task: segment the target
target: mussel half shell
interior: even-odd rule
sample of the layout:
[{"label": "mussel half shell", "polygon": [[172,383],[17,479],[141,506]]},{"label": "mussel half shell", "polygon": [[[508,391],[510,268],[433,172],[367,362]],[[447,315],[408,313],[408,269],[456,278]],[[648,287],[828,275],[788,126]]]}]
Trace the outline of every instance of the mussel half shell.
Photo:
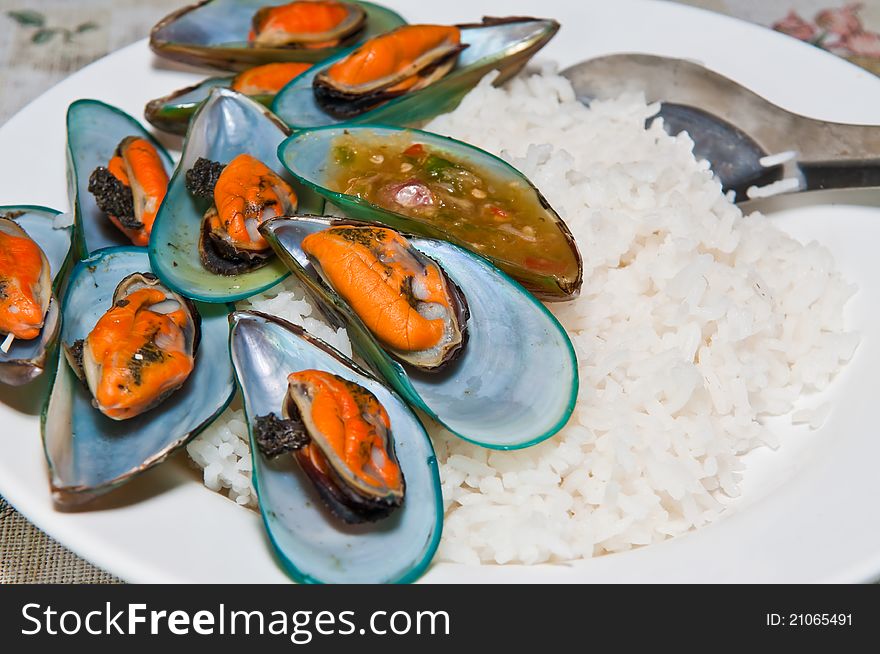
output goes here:
[{"label": "mussel half shell", "polygon": [[500,84],[518,73],[534,55],[552,39],[560,28],[556,20],[515,17],[500,19],[487,18],[480,24],[461,25],[461,45],[465,47],[459,55],[454,67],[446,75],[423,88],[403,94],[374,108],[349,118],[336,117],[325,111],[316,98],[314,87],[315,80],[341,59],[349,55],[352,49],[317,65],[292,81],[276,95],[272,105],[273,111],[295,130],[341,123],[355,124],[412,125],[454,109],[465,95],[487,74],[495,70],[500,72],[494,83]]},{"label": "mussel half shell", "polygon": [[300,246],[305,237],[333,225],[362,224],[352,220],[310,216],[273,219],[260,227],[269,242],[322,308],[330,322],[345,325],[357,353],[383,376],[410,405],[421,409],[461,438],[491,449],[513,450],[528,447],[551,437],[565,425],[573,410],[578,390],[578,375],[574,348],[558,321],[522,287],[483,259],[445,241],[409,236],[411,245],[438,263],[468,301],[468,342],[456,360],[439,373],[427,374],[400,364],[388,355],[348,304],[324,284]]},{"label": "mussel half shell", "polygon": [[[300,48],[279,46],[255,47],[247,39],[256,12],[266,6],[284,3],[262,0],[204,0],[197,4],[185,7],[164,18],[152,28],[149,46],[160,56],[191,64],[229,70],[241,70],[252,66],[275,61],[293,61],[314,62],[321,61],[339,52],[343,46],[338,45],[318,48]],[[356,37],[360,42],[406,23],[399,15],[389,9],[367,2],[354,2],[366,11],[366,26]]]},{"label": "mussel half shell", "polygon": [[[316,101],[324,111],[341,120],[353,118],[402,94],[416,92],[445,77],[455,67],[459,53],[468,46],[460,42],[461,30],[456,27],[437,25],[407,25],[371,40],[334,65],[325,68],[315,76],[313,86]],[[369,76],[364,77],[364,69],[378,68],[380,61],[388,68],[381,71],[371,70]]]},{"label": "mussel half shell", "polygon": [[354,526],[346,525],[328,511],[306,475],[290,457],[283,456],[270,460],[259,454],[251,429],[251,445],[254,461],[254,481],[265,526],[282,564],[297,581],[315,583],[386,583],[414,581],[427,567],[438,545],[442,528],[443,512],[438,469],[432,445],[418,418],[392,390],[327,344],[295,326],[277,318],[253,312],[235,312],[231,317],[231,354],[250,424],[256,418],[279,410],[288,391],[287,372],[309,369],[324,370],[367,388],[387,410],[394,434],[396,454],[406,482],[406,498],[402,506],[383,521]]},{"label": "mussel half shell", "polygon": [[[329,126],[295,133],[279,147],[279,158],[296,179],[311,187],[352,218],[385,224],[400,231],[419,234],[426,237],[444,239],[488,257],[491,262],[543,300],[560,301],[573,299],[579,293],[582,282],[582,260],[574,239],[567,226],[538,190],[524,175],[500,158],[469,144],[421,130],[380,126]],[[425,145],[442,156],[466,163],[475,171],[482,171],[500,180],[507,180],[528,190],[534,212],[542,214],[544,222],[553,230],[540,236],[542,244],[550,251],[565,253],[554,263],[559,269],[550,272],[536,265],[497,256],[492,256],[490,244],[458,237],[448,231],[445,220],[414,219],[378,206],[359,196],[342,193],[332,189],[334,177],[338,172],[333,153],[337,141],[343,137],[367,143],[388,142],[397,139]]]},{"label": "mussel half shell", "polygon": [[[50,471],[50,481],[54,500],[61,505],[81,504],[120,485],[162,461],[206,427],[225,409],[235,393],[234,376],[228,354],[228,305],[196,304],[201,320],[201,338],[195,368],[184,385],[153,410],[124,421],[112,420],[93,408],[91,392],[77,378],[64,356],[60,357],[51,393],[43,414],[42,429],[44,447]],[[134,273],[152,273],[145,249],[128,246],[103,250],[77,264],[72,273],[62,304],[64,319],[61,337],[65,343],[73,343],[86,337],[109,306],[120,282]]]},{"label": "mussel half shell", "polygon": [[[234,77],[230,76],[208,78],[197,84],[180,89],[168,95],[152,100],[145,106],[144,115],[145,119],[156,128],[168,132],[181,135],[185,135],[191,119],[197,109],[215,87],[229,88]],[[255,100],[269,107],[274,96],[250,96]]]},{"label": "mussel half shell", "polygon": [[270,64],[242,71],[238,76],[211,77],[195,85],[184,88],[162,97],[150,101],[145,107],[144,114],[147,121],[160,130],[181,135],[185,134],[191,118],[202,101],[207,98],[212,88],[217,87],[231,88],[245,94],[269,108],[276,94],[286,83],[268,89],[264,87],[256,88],[247,82],[249,74],[271,67],[276,75],[279,69],[285,71],[284,78],[289,81],[309,68],[309,64],[299,63],[282,63]]},{"label": "mussel half shell", "polygon": [[97,206],[94,196],[88,190],[90,176],[97,167],[106,167],[123,139],[130,136],[136,136],[147,140],[155,147],[165,165],[166,172],[170,174],[173,165],[171,157],[152,135],[147,132],[139,122],[119,109],[97,100],[81,99],[70,104],[67,113],[67,137],[69,194],[75,217],[77,249],[81,259],[103,248],[130,245],[130,241],[107,217]]},{"label": "mussel half shell", "polygon": [[[194,197],[186,187],[186,173],[193,168],[199,158],[224,164],[241,154],[249,154],[284,177],[290,179],[277,160],[276,147],[289,133],[286,127],[263,106],[248,97],[225,88],[214,88],[194,117],[189,129],[179,164],[169,184],[167,195],[154,224],[149,249],[151,263],[154,271],[170,288],[188,297],[205,302],[232,302],[255,294],[273,285],[290,273],[279,261],[270,261],[261,268],[240,274],[218,275],[202,266],[199,248],[204,215],[211,201]],[[321,210],[323,200],[308,189],[293,183],[300,207],[308,211]]]},{"label": "mussel half shell", "polygon": [[70,264],[72,230],[71,226],[59,226],[56,221],[61,212],[43,207],[27,205],[0,206],[0,222],[10,220],[40,247],[49,265],[52,289],[47,290],[52,294],[45,317],[44,325],[38,338],[30,340],[15,339],[6,353],[0,349],[0,383],[17,386],[30,382],[41,375],[59,334],[61,321],[58,301],[55,294],[60,291]]}]

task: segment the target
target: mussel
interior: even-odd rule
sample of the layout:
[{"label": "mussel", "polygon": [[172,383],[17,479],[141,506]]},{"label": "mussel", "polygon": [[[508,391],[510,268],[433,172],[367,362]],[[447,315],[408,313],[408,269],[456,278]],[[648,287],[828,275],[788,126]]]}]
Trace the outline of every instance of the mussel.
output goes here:
[{"label": "mussel", "polygon": [[288,377],[288,391],[281,406],[282,420],[273,413],[257,417],[254,423],[255,441],[265,455],[274,456],[293,451],[296,459],[332,512],[345,522],[352,524],[375,521],[386,517],[403,504],[405,483],[394,449],[392,427],[387,411],[372,392],[357,383],[322,370],[309,369],[291,373]]},{"label": "mussel", "polygon": [[67,111],[68,154],[68,178],[76,225],[75,231],[80,258],[106,247],[129,245],[146,246],[159,207],[165,194],[172,165],[171,157],[162,147],[135,119],[118,109],[99,101],[83,99],[72,102]]},{"label": "mussel", "polygon": [[74,373],[86,383],[93,397],[93,406],[112,420],[127,420],[146,412],[159,405],[184,384],[194,369],[200,336],[201,317],[191,301],[164,287],[152,273],[135,272],[122,279],[113,293],[111,308],[105,312],[85,338],[64,345],[65,354]]},{"label": "mussel", "polygon": [[203,0],[197,4],[183,8],[166,17],[154,26],[150,35],[150,47],[161,56],[192,64],[230,70],[239,70],[270,62],[317,62],[339,53],[342,49],[404,24],[404,20],[392,10],[367,2],[316,1],[283,3],[266,0]]},{"label": "mussel", "polygon": [[421,370],[431,372],[440,370],[455,360],[466,344],[468,311],[467,300],[438,263],[415,248],[400,234],[390,229],[377,226],[340,225],[308,235],[302,241],[302,249],[322,279],[345,300],[392,356]]},{"label": "mussel", "polygon": [[255,67],[242,72],[231,79],[230,88],[235,91],[253,97],[274,96],[277,92],[293,79],[310,68],[312,64],[293,62],[278,62]]},{"label": "mussel", "polygon": [[[60,212],[43,207],[27,205],[0,206],[0,309],[4,326],[0,328],[0,383],[19,386],[29,382],[41,375],[58,336],[61,321],[58,301],[55,297],[63,283],[71,256],[71,227]],[[32,338],[24,338],[21,318],[25,313],[18,304],[23,303],[36,311],[25,321],[40,326],[37,335]]]},{"label": "mussel", "polygon": [[211,89],[215,87],[229,88],[250,97],[266,106],[270,106],[277,92],[292,80],[309,69],[312,64],[295,62],[277,62],[254,67],[243,71],[235,76],[209,78],[198,84],[174,92],[166,96],[152,100],[145,106],[144,116],[152,125],[161,130],[177,134],[185,134],[191,118],[199,104],[208,97]]},{"label": "mussel", "polygon": [[431,25],[406,25],[386,34],[378,36],[363,44],[350,54],[322,70],[314,77],[313,86],[316,99],[323,110],[340,119],[351,118],[367,111],[395,97],[422,89],[445,76],[455,66],[459,53],[468,46],[461,43],[461,30],[455,26]]},{"label": "mussel", "polygon": [[277,159],[277,145],[288,133],[286,127],[263,106],[246,96],[225,88],[214,88],[192,120],[178,167],[171,179],[167,195],[155,222],[149,249],[153,270],[166,285],[184,295],[201,301],[220,302],[234,301],[256,294],[280,281],[289,272],[276,259],[256,228],[266,218],[288,213],[296,208],[310,211],[323,206],[323,201],[311,191],[291,182]]},{"label": "mussel", "polygon": [[[330,260],[342,273],[342,292],[363,283],[353,300],[361,306],[359,311],[323,280],[305,246],[309,239],[331,230],[356,228],[370,234],[376,226],[348,219],[313,216],[295,216],[269,220],[260,229],[278,255],[296,275],[331,324],[345,326],[357,355],[385,378],[410,405],[421,410],[464,439],[492,449],[517,449],[533,445],[553,435],[565,425],[574,407],[578,386],[577,367],[573,347],[562,326],[533,296],[485,260],[445,241],[406,235],[407,254],[419,253],[418,260],[442,269],[450,285],[467,304],[466,341],[439,371],[428,372],[406,363],[375,336],[366,321],[382,313],[383,298],[395,287],[381,288],[385,267],[382,251],[365,259],[380,275],[365,275],[360,261],[350,262],[359,253],[353,248]],[[406,325],[391,315],[378,330],[406,332]],[[442,316],[446,310],[442,302],[425,312]],[[403,311],[396,318],[412,319],[413,315]],[[394,257],[400,241],[392,239]],[[551,379],[554,383],[535,383]]]},{"label": "mussel", "polygon": [[286,4],[260,7],[252,17],[252,27],[248,40],[256,47],[282,47],[312,49],[320,49],[338,47],[348,44],[360,34],[366,26],[367,16],[365,9],[356,3],[333,0],[295,0]]},{"label": "mussel", "polygon": [[350,217],[385,224],[396,229],[433,238],[442,238],[485,257],[542,299],[553,302],[576,298],[582,283],[582,262],[576,243],[566,224],[529,180],[515,168],[487,152],[463,142],[419,130],[389,127],[348,125],[298,131],[283,143],[278,154],[287,169],[302,183],[311,187]]},{"label": "mussel", "polygon": [[226,164],[199,158],[185,176],[187,189],[194,195],[213,202],[203,217],[199,249],[203,267],[216,274],[234,275],[252,271],[264,265],[272,255],[271,249],[257,230],[259,224],[270,218],[295,212],[298,198],[290,185],[262,162],[247,154],[239,154]]},{"label": "mussel", "polygon": [[58,308],[53,293],[51,264],[40,245],[13,219],[24,211],[0,211],[0,340],[0,383],[18,385],[29,382],[42,372],[48,349],[56,337],[60,323]]},{"label": "mussel", "polygon": [[[126,246],[104,249],[75,265],[62,300],[63,322],[60,341],[70,346],[82,341],[83,348],[68,347],[70,356],[60,356],[42,426],[45,451],[50,470],[53,495],[57,503],[68,505],[83,503],[121,484],[157,464],[209,425],[231,401],[235,388],[229,353],[228,304],[189,304],[154,279],[146,249]],[[104,385],[114,376],[119,376],[122,384],[134,389],[139,402],[124,401],[114,406],[96,390],[103,411],[94,407],[95,397],[88,383],[83,383],[74,372],[95,365],[91,377]],[[118,369],[110,370],[96,326],[113,316],[121,320],[104,331],[107,340],[118,334],[113,349],[119,354]],[[173,374],[161,374],[164,385],[156,384],[156,371],[164,367],[172,351],[175,362],[183,365]],[[193,368],[181,386],[180,371],[187,369],[190,355],[194,355]],[[76,350],[82,350],[82,366]],[[156,303],[159,295],[167,299]]]},{"label": "mussel", "polygon": [[273,111],[295,130],[335,124],[341,122],[392,125],[411,125],[454,109],[468,91],[490,72],[499,71],[494,83],[500,84],[519,72],[529,59],[549,42],[560,28],[554,20],[520,17],[486,18],[480,23],[451,26],[429,25],[406,26],[371,40],[356,49],[315,65],[278,92],[272,104]]},{"label": "mussel", "polygon": [[[439,543],[443,514],[438,468],[431,442],[418,419],[401,398],[370,373],[316,337],[278,318],[252,312],[235,312],[231,317],[230,351],[248,419],[254,466],[253,477],[265,526],[282,563],[296,580],[313,583],[386,583],[410,581],[418,577],[430,561]],[[341,448],[337,439],[346,419],[345,432],[350,448]]]},{"label": "mussel", "polygon": [[0,334],[5,337],[0,349],[7,352],[14,339],[29,341],[38,337],[43,329],[52,295],[52,283],[49,262],[39,245],[14,221],[0,215]]},{"label": "mussel", "polygon": [[141,246],[147,245],[154,220],[166,192],[169,177],[162,160],[155,146],[145,138],[127,135],[119,144],[106,166],[99,166],[90,175],[88,185],[98,207],[107,217],[134,245]]}]

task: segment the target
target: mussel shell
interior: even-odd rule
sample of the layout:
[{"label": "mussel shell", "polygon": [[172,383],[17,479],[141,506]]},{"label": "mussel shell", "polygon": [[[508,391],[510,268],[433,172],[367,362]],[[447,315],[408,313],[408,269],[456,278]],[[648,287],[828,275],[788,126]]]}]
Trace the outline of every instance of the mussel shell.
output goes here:
[{"label": "mussel shell", "polygon": [[[446,76],[456,65],[457,58],[466,45],[452,42],[446,42],[432,50],[421,55],[406,72],[366,82],[356,86],[345,86],[335,83],[330,76],[319,73],[314,79],[313,88],[315,100],[322,109],[339,120],[351,119],[391,99],[406,93],[414,93]],[[418,77],[418,81],[407,91],[392,91],[393,86],[413,77]]]},{"label": "mussel shell", "polygon": [[270,219],[260,230],[318,304],[330,322],[345,325],[358,355],[372,366],[411,406],[419,408],[463,439],[491,449],[513,450],[528,447],[553,436],[566,424],[574,408],[578,390],[578,370],[573,346],[561,325],[532,295],[485,260],[445,241],[406,235],[412,246],[438,262],[465,297],[469,306],[468,341],[455,361],[439,373],[427,374],[403,366],[389,356],[346,302],[323,284],[299,244],[308,234],[341,224],[362,224],[352,220],[310,216]]},{"label": "mussel shell", "polygon": [[92,194],[88,191],[89,177],[98,166],[106,166],[122,140],[129,136],[136,136],[147,140],[156,148],[169,175],[173,167],[172,158],[152,135],[147,132],[139,122],[119,109],[97,100],[83,99],[72,102],[67,111],[68,157],[68,173],[69,193],[75,216],[77,249],[79,257],[83,258],[103,248],[132,245],[130,241],[107,217],[98,207]]},{"label": "mussel shell", "polygon": [[[174,134],[185,135],[191,118],[199,106],[208,96],[213,88],[218,87],[229,88],[234,79],[233,75],[226,77],[211,77],[195,85],[184,88],[162,97],[150,101],[145,107],[144,116],[149,123],[158,129]],[[269,107],[275,95],[255,95],[250,97],[265,106]]]},{"label": "mussel shell", "polygon": [[[186,188],[185,175],[199,157],[226,164],[238,154],[247,153],[258,159],[286,179],[291,179],[277,160],[276,147],[289,133],[285,125],[263,106],[246,96],[226,88],[213,88],[191,122],[179,164],[169,183],[167,194],[154,223],[149,249],[151,263],[154,271],[170,288],[188,297],[205,302],[233,302],[263,291],[287,276],[289,272],[281,262],[271,261],[257,270],[231,275],[218,275],[206,269],[202,264],[199,252],[203,217],[210,204],[207,200],[194,198]],[[299,205],[309,211],[320,210],[324,201],[307,188],[293,182]]]},{"label": "mussel shell", "polygon": [[[40,246],[48,261],[55,293],[60,291],[71,261],[71,249],[72,227],[56,227],[55,221],[60,212],[43,207],[28,205],[0,206],[0,217],[7,217],[13,220]],[[47,360],[55,345],[60,329],[61,321],[58,300],[53,296],[48,307],[44,326],[39,338],[28,341],[16,339],[7,353],[0,351],[0,383],[15,386],[22,385],[35,379],[43,373]]]},{"label": "mussel shell", "polygon": [[[175,134],[185,135],[191,118],[199,106],[208,96],[214,87],[231,88],[235,79],[234,76],[208,78],[197,84],[181,89],[170,94],[150,101],[145,108],[144,115],[147,121],[158,129]],[[247,94],[250,98],[269,108],[274,100],[275,93],[262,94]]]},{"label": "mussel shell", "polygon": [[353,51],[348,50],[314,67],[293,80],[276,95],[272,103],[272,110],[295,130],[338,124],[343,121],[347,124],[413,125],[454,109],[465,95],[490,71],[499,70],[499,76],[494,83],[500,84],[518,73],[534,55],[554,37],[560,25],[551,19],[517,18],[507,19],[488,19],[484,24],[462,25],[461,40],[468,47],[460,53],[455,67],[443,78],[422,89],[404,94],[375,108],[350,118],[338,118],[324,111],[316,99],[313,84],[319,74]]},{"label": "mussel shell", "polygon": [[[259,64],[280,61],[318,62],[341,51],[340,47],[314,49],[282,47],[252,47],[247,38],[255,12],[264,6],[283,4],[285,2],[260,0],[204,0],[197,4],[185,7],[164,18],[152,28],[149,46],[160,56],[191,64],[229,70],[242,70]],[[363,7],[367,14],[367,25],[357,40],[360,42],[404,24],[404,20],[392,10],[367,2],[355,2]]]},{"label": "mussel shell", "polygon": [[442,529],[443,512],[438,468],[431,443],[417,417],[393,391],[333,348],[299,328],[277,318],[253,312],[237,312],[232,315],[231,353],[249,419],[279,411],[288,389],[287,373],[305,369],[327,370],[369,389],[388,411],[394,435],[396,453],[407,484],[404,505],[381,522],[347,526],[329,512],[314,487],[292,457],[279,457],[271,461],[260,455],[251,437],[251,448],[254,455],[254,481],[266,530],[283,566],[297,581],[316,583],[384,583],[413,581],[426,569],[437,547]]},{"label": "mussel shell", "polygon": [[[43,415],[42,432],[54,501],[61,505],[80,504],[112,489],[162,461],[209,425],[225,408],[233,397],[235,388],[232,369],[228,354],[228,305],[196,304],[201,317],[201,338],[195,368],[184,385],[154,409],[125,421],[112,420],[93,408],[91,392],[77,378],[64,357],[60,357],[50,397]],[[61,337],[63,342],[72,343],[86,336],[109,307],[120,281],[136,272],[151,272],[146,249],[129,246],[103,250],[75,265],[62,304],[64,319]]]},{"label": "mussel shell", "polygon": [[57,299],[53,296],[50,300],[45,316],[43,327],[38,338],[27,341],[16,339],[7,353],[0,351],[0,384],[19,386],[29,383],[42,375],[45,369],[48,357],[57,340],[60,329],[61,319]]},{"label": "mussel shell", "polygon": [[538,297],[546,301],[563,301],[572,299],[578,295],[582,282],[582,260],[573,236],[567,226],[543,196],[525,176],[505,161],[483,150],[463,142],[421,130],[381,126],[350,126],[329,126],[296,132],[279,147],[278,156],[291,174],[303,184],[311,187],[350,217],[365,221],[382,223],[403,232],[414,233],[427,237],[447,240],[461,247],[479,252],[475,245],[445,232],[441,224],[418,220],[377,206],[362,198],[330,190],[328,176],[332,174],[332,149],[336,140],[345,134],[370,140],[406,136],[459,160],[473,163],[476,169],[488,171],[497,177],[514,181],[531,187],[535,204],[555,226],[554,237],[563,241],[569,255],[564,274],[551,274],[500,258],[487,256],[496,265]]}]

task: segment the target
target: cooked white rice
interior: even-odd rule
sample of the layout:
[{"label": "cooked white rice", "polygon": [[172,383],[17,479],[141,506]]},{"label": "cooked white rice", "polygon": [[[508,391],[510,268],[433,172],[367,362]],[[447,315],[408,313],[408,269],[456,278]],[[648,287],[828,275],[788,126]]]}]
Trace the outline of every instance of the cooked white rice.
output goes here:
[{"label": "cooked white rice", "polygon": [[[837,274],[830,252],[815,243],[801,245],[758,214],[746,217],[725,198],[705,162],[695,161],[689,136],[669,137],[656,122],[648,131],[643,122],[658,109],[634,95],[583,107],[564,78],[549,72],[516,79],[502,90],[483,82],[454,112],[433,121],[427,128],[473,143],[507,159],[537,184],[573,230],[584,259],[584,288],[578,301],[549,305],[570,334],[577,351],[581,381],[579,401],[569,425],[550,441],[526,450],[507,453],[480,449],[432,427],[440,467],[447,520],[437,559],[467,563],[558,562],[629,549],[679,535],[720,517],[727,499],[738,496],[742,456],[760,445],[778,446],[775,435],[762,425],[763,417],[789,414],[805,392],[823,390],[858,346],[858,336],[844,329],[843,307],[856,290]],[[187,448],[213,489],[226,489],[238,503],[253,504],[245,430],[239,411],[231,410]],[[311,317],[311,308],[292,282],[242,304],[282,315],[339,344],[346,340]],[[799,411],[792,419],[817,429],[828,415],[829,405]]]}]

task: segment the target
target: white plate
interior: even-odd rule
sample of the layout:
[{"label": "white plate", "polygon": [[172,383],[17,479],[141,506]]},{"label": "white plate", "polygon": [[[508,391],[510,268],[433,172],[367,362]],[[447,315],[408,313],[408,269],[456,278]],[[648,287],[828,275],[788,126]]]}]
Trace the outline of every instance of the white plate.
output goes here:
[{"label": "white plate", "polygon": [[[864,581],[880,573],[880,508],[875,481],[880,463],[880,440],[873,411],[880,363],[880,261],[875,251],[880,239],[880,216],[874,207],[826,206],[797,210],[774,218],[801,240],[816,239],[832,249],[845,275],[862,289],[849,306],[849,323],[864,335],[856,356],[826,396],[835,404],[831,417],[820,431],[784,429],[782,449],[751,455],[744,496],[725,519],[693,534],[647,548],[563,566],[487,566],[476,568],[436,563],[422,580],[436,582],[762,581],[772,582]],[[37,409],[27,396],[4,389],[0,391],[0,492],[34,523],[80,555],[124,579],[135,582],[270,582],[287,580],[270,553],[258,516],[201,487],[179,457],[143,476],[89,512],[61,513],[52,508],[40,442]],[[820,50],[764,29],[707,12],[665,2],[573,2],[566,0],[455,0],[432,3],[387,1],[412,22],[470,21],[484,15],[541,15],[559,18],[564,29],[541,56],[567,64],[610,52],[638,51],[697,59],[789,109],[824,119],[872,123],[880,102],[880,80]],[[140,117],[145,102],[201,78],[153,58],[144,40],[84,68],[36,100],[0,129],[0,204],[35,203],[66,209],[64,114],[69,103],[80,97],[100,98]]]}]

